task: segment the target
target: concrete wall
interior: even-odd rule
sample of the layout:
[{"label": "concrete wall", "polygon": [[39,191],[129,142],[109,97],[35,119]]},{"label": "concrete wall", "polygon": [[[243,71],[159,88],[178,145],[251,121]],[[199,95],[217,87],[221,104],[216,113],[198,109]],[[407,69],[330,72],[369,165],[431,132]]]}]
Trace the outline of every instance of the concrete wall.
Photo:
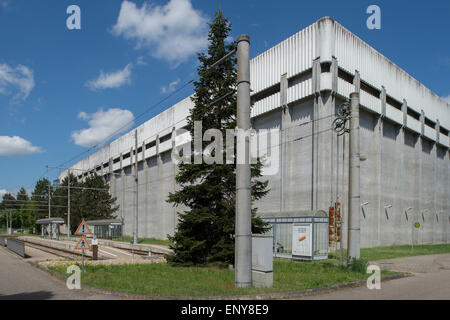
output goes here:
[{"label": "concrete wall", "polygon": [[[326,210],[337,201],[341,201],[344,220],[343,239],[346,246],[348,198],[348,134],[338,137],[331,129],[335,111],[353,91],[358,91],[361,97],[360,120],[360,152],[368,160],[361,162],[361,203],[369,202],[361,211],[361,247],[369,247],[402,244],[448,243],[450,231],[449,128],[450,106],[379,53],[331,19],[324,18],[252,60],[251,65],[253,96],[252,123],[255,130],[280,129],[279,141],[272,141],[266,152],[276,152],[280,166],[277,172],[264,178],[269,181],[270,193],[263,199],[254,204],[265,217],[274,212],[317,209]],[[172,130],[184,127],[192,102],[188,97],[137,128],[138,146],[144,148],[138,153],[139,237],[165,238],[175,230],[179,208],[174,208],[166,202],[169,193],[178,188],[174,181],[176,167],[170,158],[175,139],[167,136]],[[120,208],[119,215],[125,222],[124,233],[132,236],[135,210],[133,170],[130,165],[136,160],[126,156],[134,146],[135,131],[131,131],[72,167],[86,170],[95,169],[109,181],[112,194],[117,197]],[[421,228],[412,230],[412,224],[417,221],[421,223]]]}]

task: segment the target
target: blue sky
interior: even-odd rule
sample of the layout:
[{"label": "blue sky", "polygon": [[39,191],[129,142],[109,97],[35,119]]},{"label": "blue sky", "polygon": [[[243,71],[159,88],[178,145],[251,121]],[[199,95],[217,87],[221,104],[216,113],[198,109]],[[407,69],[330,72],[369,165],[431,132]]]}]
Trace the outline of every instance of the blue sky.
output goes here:
[{"label": "blue sky", "polygon": [[[44,0],[40,1],[18,0],[0,0],[0,197],[6,192],[15,192],[22,186],[31,190],[37,179],[44,175],[54,180],[59,172],[54,169],[46,173],[45,164],[58,165],[87,150],[116,129],[122,126],[194,77],[196,68],[196,52],[204,48],[207,25],[220,5],[233,24],[232,37],[248,32],[252,41],[252,56],[257,55],[324,16],[330,16],[382,53],[440,96],[450,98],[450,2],[445,0],[415,1],[355,1],[244,0],[165,0],[161,1],[121,0]],[[134,121],[133,128],[192,93],[192,87],[188,86],[151,111],[145,117]],[[68,5],[77,4],[81,10],[81,30],[68,30],[66,23]],[[381,8],[381,30],[368,30],[366,8],[374,3]]]}]

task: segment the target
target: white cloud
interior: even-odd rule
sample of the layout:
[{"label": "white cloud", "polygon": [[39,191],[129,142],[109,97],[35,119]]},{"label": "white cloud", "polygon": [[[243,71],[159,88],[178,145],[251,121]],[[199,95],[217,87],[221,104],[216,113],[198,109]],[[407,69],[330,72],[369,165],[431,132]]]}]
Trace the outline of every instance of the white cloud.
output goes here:
[{"label": "white cloud", "polygon": [[149,47],[153,56],[177,64],[182,62],[197,52],[207,47],[207,24],[208,18],[200,11],[193,8],[190,0],[171,0],[164,6],[153,5],[145,2],[140,9],[135,3],[125,0],[122,3],[116,25],[114,25],[112,31],[117,36],[124,36],[126,39],[135,40],[138,47]]},{"label": "white cloud", "polygon": [[13,100],[21,99],[24,100],[27,98],[34,87],[35,83],[34,80],[33,71],[29,68],[23,65],[19,65],[14,68],[6,64],[0,64],[0,94],[9,95],[15,93],[13,92],[19,91],[14,95]]},{"label": "white cloud", "polygon": [[178,77],[176,80],[172,82],[167,86],[165,86],[161,87],[161,93],[165,94],[166,93],[171,93],[175,91],[175,87],[179,84],[180,80]]},{"label": "white cloud", "polygon": [[130,79],[131,75],[132,63],[126,65],[124,69],[109,73],[104,73],[102,69],[99,76],[97,79],[88,81],[85,85],[91,90],[95,91],[96,90],[103,89],[116,88],[120,87],[125,84],[129,84],[131,81]]},{"label": "white cloud", "polygon": [[89,114],[82,112],[78,113],[78,118],[89,122],[89,128],[80,130],[72,133],[71,136],[72,140],[78,145],[84,147],[90,147],[104,143],[111,135],[119,134],[127,131],[133,125],[134,117],[131,111],[117,108],[111,108],[106,111],[100,110],[93,114]]},{"label": "white cloud", "polygon": [[442,97],[444,100],[445,101],[449,104],[450,104],[450,95],[446,96],[448,97]]},{"label": "white cloud", "polygon": [[145,61],[143,56],[139,56],[137,59],[136,64],[139,65],[147,65],[147,63]]},{"label": "white cloud", "polygon": [[4,195],[8,193],[9,192],[5,189],[0,189],[0,200],[2,200]]},{"label": "white cloud", "polygon": [[6,136],[0,136],[0,156],[21,156],[30,155],[30,154],[43,152],[43,150],[39,147],[34,146],[28,141],[20,137],[16,136],[12,137]]}]

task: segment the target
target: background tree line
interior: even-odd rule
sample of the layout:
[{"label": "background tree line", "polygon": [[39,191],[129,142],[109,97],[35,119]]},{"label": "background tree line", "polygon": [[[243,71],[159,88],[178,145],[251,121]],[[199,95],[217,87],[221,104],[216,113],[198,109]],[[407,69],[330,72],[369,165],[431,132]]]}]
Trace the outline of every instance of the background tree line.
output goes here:
[{"label": "background tree line", "polygon": [[[49,196],[50,198],[50,211],[51,217],[60,217],[67,221],[68,203],[68,180],[67,176],[59,185],[51,185],[50,181],[45,178],[38,181],[30,197],[24,187],[22,187],[15,198],[12,194],[5,194],[0,204],[0,228],[6,228],[7,214],[12,217],[12,229],[26,229],[30,231],[34,230],[39,233],[40,229],[36,222],[38,219],[48,218],[49,214]],[[93,174],[89,176],[83,181],[78,181],[76,177],[71,174],[70,179],[70,210],[71,214],[70,218],[71,232],[74,233],[82,219],[90,220],[107,219],[111,219],[115,218],[115,212],[120,208],[116,203],[116,198],[111,196],[109,192],[109,186],[103,177]]]}]

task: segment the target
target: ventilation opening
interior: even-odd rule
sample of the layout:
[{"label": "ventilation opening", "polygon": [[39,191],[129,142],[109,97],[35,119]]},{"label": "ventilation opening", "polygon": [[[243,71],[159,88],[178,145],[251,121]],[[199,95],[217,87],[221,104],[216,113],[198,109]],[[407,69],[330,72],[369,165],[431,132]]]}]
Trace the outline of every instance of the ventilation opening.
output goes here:
[{"label": "ventilation opening", "polygon": [[416,119],[416,120],[420,120],[420,113],[419,113],[415,111],[410,108],[407,108],[407,114],[412,117]]},{"label": "ventilation opening", "polygon": [[155,146],[156,146],[156,141],[153,141],[147,144],[146,145],[146,149],[149,149]]},{"label": "ventilation opening", "polygon": [[435,125],[436,123],[432,121],[425,117],[425,124],[430,127],[433,128],[435,128]]},{"label": "ventilation opening", "polygon": [[399,110],[401,110],[402,106],[402,103],[401,103],[393,98],[387,95],[386,96],[386,103],[394,107]]}]

